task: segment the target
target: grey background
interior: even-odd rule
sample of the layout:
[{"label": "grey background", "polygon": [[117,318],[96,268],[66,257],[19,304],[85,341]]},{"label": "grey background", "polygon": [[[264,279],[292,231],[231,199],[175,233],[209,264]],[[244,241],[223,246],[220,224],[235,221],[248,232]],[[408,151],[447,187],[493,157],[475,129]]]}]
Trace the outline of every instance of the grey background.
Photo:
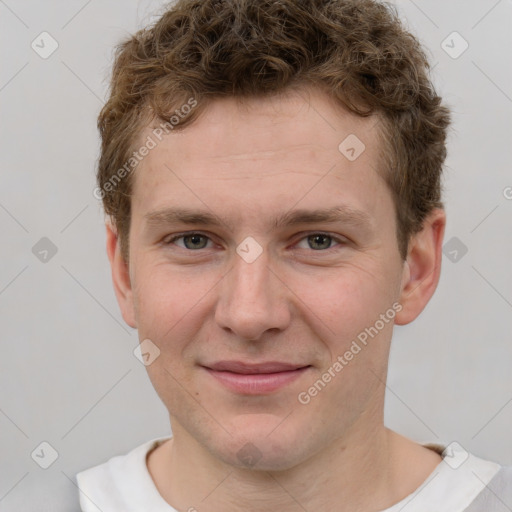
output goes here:
[{"label": "grey background", "polygon": [[[74,474],[129,450],[147,440],[170,433],[167,412],[153,390],[143,365],[133,356],[138,334],[123,323],[111,285],[101,207],[92,194],[99,143],[95,119],[105,99],[113,45],[152,19],[151,14],[163,2],[127,0],[55,0],[51,2],[0,0],[1,65],[0,70],[1,167],[0,208],[1,255],[0,278],[0,511],[78,511],[78,497]],[[418,441],[458,442],[476,455],[512,465],[512,347],[510,340],[512,309],[512,199],[511,147],[512,121],[512,0],[450,1],[403,0],[398,3],[404,20],[430,51],[437,87],[454,112],[445,180],[445,197],[448,219],[445,242],[456,237],[446,249],[440,283],[435,296],[419,319],[407,326],[395,328],[386,405],[386,425]],[[42,59],[30,46],[43,30],[49,32],[60,46],[48,59]],[[45,471],[30,456],[46,440],[58,453],[58,459]],[[441,43],[456,30],[470,45],[457,59],[443,51]],[[46,247],[45,236],[56,246],[57,254],[35,255]],[[453,52],[461,49],[460,39],[446,39]],[[461,243],[469,250],[462,256]]]}]

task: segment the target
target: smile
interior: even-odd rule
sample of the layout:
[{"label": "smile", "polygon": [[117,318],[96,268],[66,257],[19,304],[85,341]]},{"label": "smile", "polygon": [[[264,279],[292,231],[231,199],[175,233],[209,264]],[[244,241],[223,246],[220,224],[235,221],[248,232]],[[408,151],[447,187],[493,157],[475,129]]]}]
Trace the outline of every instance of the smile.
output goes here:
[{"label": "smile", "polygon": [[236,362],[221,362],[210,366],[203,366],[204,369],[215,379],[225,387],[236,393],[250,395],[258,395],[270,393],[288,385],[297,379],[307,371],[311,366],[301,366],[278,363],[267,363],[259,365],[252,365]]}]

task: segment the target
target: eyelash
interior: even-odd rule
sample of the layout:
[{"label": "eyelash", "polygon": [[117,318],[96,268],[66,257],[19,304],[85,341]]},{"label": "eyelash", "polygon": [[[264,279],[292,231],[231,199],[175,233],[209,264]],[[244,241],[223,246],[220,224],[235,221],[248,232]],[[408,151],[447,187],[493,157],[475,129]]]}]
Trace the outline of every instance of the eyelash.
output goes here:
[{"label": "eyelash", "polygon": [[[210,236],[204,233],[197,231],[192,231],[174,235],[169,239],[164,239],[163,244],[166,246],[173,244],[177,240],[185,237],[189,237],[195,235],[199,235],[206,238],[211,241],[213,241]],[[325,232],[310,232],[305,235],[299,239],[297,243],[311,236],[318,235],[322,235],[330,238],[333,242],[337,242],[339,246],[347,245],[348,240],[335,236]],[[309,250],[317,253],[322,252],[327,252],[331,250],[336,248],[337,246],[332,247],[328,247],[327,249],[317,249],[319,250],[309,249]],[[184,247],[179,248],[189,252],[199,252],[207,248],[205,248],[194,250],[188,249]]]}]

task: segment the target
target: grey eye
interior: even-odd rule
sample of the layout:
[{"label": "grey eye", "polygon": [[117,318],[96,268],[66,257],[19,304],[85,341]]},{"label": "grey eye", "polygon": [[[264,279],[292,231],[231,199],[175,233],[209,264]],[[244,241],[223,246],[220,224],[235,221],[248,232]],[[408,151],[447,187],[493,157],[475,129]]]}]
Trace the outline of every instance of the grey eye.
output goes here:
[{"label": "grey eye", "polygon": [[186,235],[181,237],[184,242],[184,246],[188,249],[202,249],[206,247],[208,240],[206,236],[199,234],[193,234],[191,235]]},{"label": "grey eye", "polygon": [[324,234],[315,234],[307,237],[309,247],[314,250],[328,249],[330,246],[332,241],[332,237],[328,235]]}]

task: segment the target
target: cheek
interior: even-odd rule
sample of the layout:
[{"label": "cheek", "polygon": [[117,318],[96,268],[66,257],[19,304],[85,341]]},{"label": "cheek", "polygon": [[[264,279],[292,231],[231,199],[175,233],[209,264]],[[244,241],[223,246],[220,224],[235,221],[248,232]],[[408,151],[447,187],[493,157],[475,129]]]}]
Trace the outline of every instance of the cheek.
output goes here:
[{"label": "cheek", "polygon": [[394,286],[389,277],[391,273],[377,266],[372,266],[369,261],[365,266],[338,268],[326,275],[318,274],[317,278],[305,279],[301,276],[297,294],[312,313],[311,318],[315,318],[319,333],[322,338],[332,340],[332,345],[339,345],[340,349],[355,338],[361,331],[375,323],[381,313],[385,313],[395,300],[393,292]]},{"label": "cheek", "polygon": [[187,379],[191,368],[196,362],[193,356],[200,352],[204,357],[210,348],[204,344],[205,336],[200,334],[209,330],[206,323],[211,316],[214,305],[216,285],[223,276],[217,272],[207,271],[195,272],[189,268],[181,269],[164,264],[142,267],[138,275],[139,283],[135,299],[137,320],[140,340],[150,339],[160,350],[159,358],[147,369],[151,379],[155,379],[154,383],[163,382],[174,383],[173,376],[181,382]]},{"label": "cheek", "polygon": [[202,397],[187,372],[183,372],[181,366],[175,361],[176,357],[167,357],[170,355],[164,353],[151,364],[145,368],[147,372],[153,387],[159,397],[169,411],[181,421],[185,423],[190,420],[196,418],[200,415],[200,411],[198,407],[202,405]]},{"label": "cheek", "polygon": [[136,283],[134,299],[136,306],[139,331],[153,332],[159,336],[165,337],[165,333],[179,329],[181,323],[189,322],[188,317],[193,316],[207,298],[219,277],[203,271],[200,275],[190,270],[171,266],[167,263],[159,264],[149,264],[140,265]]}]

